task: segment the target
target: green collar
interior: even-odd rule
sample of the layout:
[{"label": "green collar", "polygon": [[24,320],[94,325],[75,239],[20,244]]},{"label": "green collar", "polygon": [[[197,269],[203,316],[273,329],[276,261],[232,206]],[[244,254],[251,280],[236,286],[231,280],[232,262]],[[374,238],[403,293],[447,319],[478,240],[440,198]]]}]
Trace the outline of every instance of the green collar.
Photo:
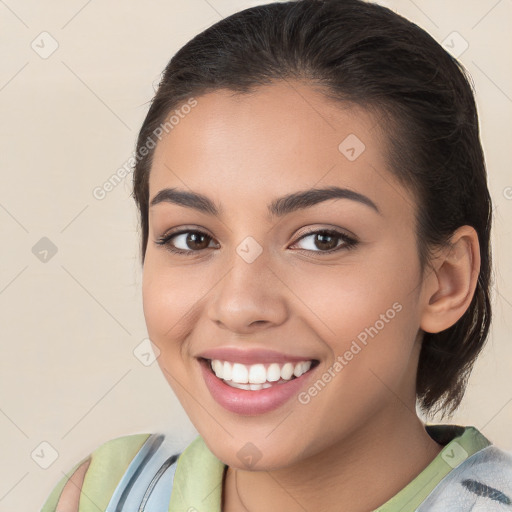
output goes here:
[{"label": "green collar", "polygon": [[416,477],[392,498],[374,512],[399,512],[416,510],[442,479],[454,468],[470,456],[491,444],[474,426],[464,427],[456,425],[427,425],[426,429],[430,436],[439,443],[446,445],[431,463]]},{"label": "green collar", "polygon": [[221,512],[221,502],[224,470],[228,467],[214,456],[205,443],[202,437],[198,436],[192,443],[187,446],[178,459],[174,479],[169,507],[169,512]]},{"label": "green collar", "polygon": [[[428,425],[424,428],[434,440],[445,446],[432,462],[402,490],[374,512],[399,512],[407,510],[415,510],[442,479],[455,467],[468,457],[491,444],[476,428],[453,425]],[[213,455],[202,438],[198,436],[183,452],[178,459],[171,498],[168,512],[221,512],[221,503],[224,471],[228,467]]]}]

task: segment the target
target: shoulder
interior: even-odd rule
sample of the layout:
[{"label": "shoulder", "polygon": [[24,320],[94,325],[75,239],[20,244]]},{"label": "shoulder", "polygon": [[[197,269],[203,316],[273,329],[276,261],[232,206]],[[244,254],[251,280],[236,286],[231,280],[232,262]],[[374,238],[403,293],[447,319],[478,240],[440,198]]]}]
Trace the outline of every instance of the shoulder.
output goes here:
[{"label": "shoulder", "polygon": [[488,445],[467,458],[455,468],[440,482],[418,510],[418,512],[428,511],[435,512],[448,510],[459,511],[471,510],[475,507],[485,507],[485,511],[501,511],[505,507],[512,507],[512,455],[500,449],[494,445]]},{"label": "shoulder", "polygon": [[[121,436],[108,440],[100,445],[67,471],[51,492],[40,512],[54,512],[66,502],[67,506],[61,509],[66,510],[78,510],[77,505],[79,501],[88,501],[100,507],[105,503],[105,507],[117,486],[130,465],[141,452],[146,452],[158,442],[163,442],[164,434],[139,433]],[[72,503],[75,509],[67,505]]]}]

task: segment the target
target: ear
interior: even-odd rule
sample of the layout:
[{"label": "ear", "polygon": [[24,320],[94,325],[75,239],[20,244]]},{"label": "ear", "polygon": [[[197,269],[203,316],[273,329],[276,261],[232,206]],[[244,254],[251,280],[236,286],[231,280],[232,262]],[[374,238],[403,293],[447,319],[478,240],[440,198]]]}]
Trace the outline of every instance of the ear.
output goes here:
[{"label": "ear", "polygon": [[429,274],[425,277],[424,290],[420,327],[424,332],[437,333],[450,327],[458,321],[470,305],[475,291],[480,269],[480,251],[478,235],[474,228],[466,225],[458,228],[451,237],[449,247],[443,248],[433,262]]}]

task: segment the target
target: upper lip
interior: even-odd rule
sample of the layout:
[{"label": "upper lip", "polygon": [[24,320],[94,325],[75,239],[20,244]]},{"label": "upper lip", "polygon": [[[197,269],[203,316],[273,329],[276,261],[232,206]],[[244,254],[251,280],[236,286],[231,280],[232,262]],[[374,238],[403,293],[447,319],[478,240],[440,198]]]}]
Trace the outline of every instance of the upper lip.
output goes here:
[{"label": "upper lip", "polygon": [[206,359],[227,361],[232,362],[236,362],[249,365],[261,363],[286,362],[297,362],[315,360],[314,358],[306,356],[299,356],[281,353],[266,349],[245,349],[226,347],[208,349],[200,354],[196,357]]}]

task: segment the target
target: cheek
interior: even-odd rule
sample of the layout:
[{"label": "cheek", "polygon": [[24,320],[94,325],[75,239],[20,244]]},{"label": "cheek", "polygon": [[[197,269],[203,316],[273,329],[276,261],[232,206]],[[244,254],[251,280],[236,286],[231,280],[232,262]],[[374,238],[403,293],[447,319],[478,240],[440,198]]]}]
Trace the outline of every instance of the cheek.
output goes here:
[{"label": "cheek", "polygon": [[[142,282],[142,294],[144,315],[148,334],[152,344],[158,348],[157,362],[165,378],[182,404],[187,404],[188,397],[180,384],[186,382],[190,376],[182,354],[186,348],[187,340],[194,324],[191,313],[192,305],[198,299],[189,292],[195,288],[189,284],[187,287],[185,274],[168,268],[164,265],[157,264],[151,257],[146,256]],[[187,411],[192,406],[188,404]]]},{"label": "cheek", "polygon": [[150,258],[146,258],[143,275],[142,288],[143,310],[149,337],[161,350],[168,350],[173,347],[172,340],[183,339],[189,330],[190,318],[190,310],[199,297],[194,291],[193,283],[187,283],[186,273],[168,269],[164,266],[158,265]]},{"label": "cheek", "polygon": [[369,328],[376,323],[379,332],[390,331],[389,326],[393,325],[397,328],[403,327],[403,319],[410,316],[413,311],[404,312],[407,305],[413,305],[417,295],[412,292],[416,276],[414,267],[408,269],[403,266],[395,270],[392,265],[373,263],[363,264],[330,267],[317,267],[313,272],[306,267],[297,267],[289,278],[293,284],[294,293],[300,301],[300,308],[308,318],[308,322],[313,322],[324,340],[339,340],[343,343],[356,337],[361,333],[364,340],[365,328]]},{"label": "cheek", "polygon": [[341,371],[365,386],[369,385],[366,381],[370,376],[373,381],[377,378],[370,372],[388,374],[392,381],[400,380],[402,372],[407,372],[411,364],[411,353],[419,326],[417,312],[418,287],[415,292],[418,274],[417,257],[412,243],[396,244],[382,244],[374,251],[368,251],[364,259],[359,259],[352,265],[347,257],[347,263],[336,267],[320,266],[312,272],[303,267],[297,267],[294,277],[294,292],[303,302],[301,308],[309,325],[313,325],[317,335],[321,338],[334,363],[336,356],[344,356],[346,367]]}]

